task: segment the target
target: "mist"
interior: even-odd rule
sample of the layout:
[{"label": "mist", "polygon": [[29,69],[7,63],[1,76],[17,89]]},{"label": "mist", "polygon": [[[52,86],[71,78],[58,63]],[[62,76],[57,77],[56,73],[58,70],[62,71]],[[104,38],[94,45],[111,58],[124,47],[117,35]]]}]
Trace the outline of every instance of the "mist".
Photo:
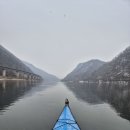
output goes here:
[{"label": "mist", "polygon": [[120,52],[130,45],[130,23],[130,7],[129,0],[90,0],[51,0],[46,1],[44,0],[5,0],[0,0],[0,44],[1,44],[12,52],[21,59],[29,62],[46,71],[54,74],[61,78],[62,78],[75,67],[78,63],[87,61],[91,59],[98,59],[106,61],[110,60]]}]

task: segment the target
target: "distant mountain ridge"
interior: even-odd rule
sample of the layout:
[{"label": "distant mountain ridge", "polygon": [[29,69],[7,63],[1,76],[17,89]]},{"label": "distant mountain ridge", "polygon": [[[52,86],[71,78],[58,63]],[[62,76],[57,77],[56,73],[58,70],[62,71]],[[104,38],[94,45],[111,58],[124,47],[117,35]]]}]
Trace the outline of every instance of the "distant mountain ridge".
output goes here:
[{"label": "distant mountain ridge", "polygon": [[92,59],[94,60],[91,60],[87,62],[83,63],[80,63],[74,70],[63,79],[63,81],[78,81],[87,79],[92,73],[98,69],[104,64],[106,63],[104,62],[96,59]]},{"label": "distant mountain ridge", "polygon": [[90,79],[95,80],[101,79],[102,80],[130,80],[130,47],[127,48],[121,53],[111,61],[105,64],[94,73],[92,74],[94,75],[90,76]]},{"label": "distant mountain ridge", "polygon": [[130,81],[130,47],[128,47],[121,53],[111,61],[106,63],[98,60],[92,60],[85,63],[80,64],[69,74],[62,80],[64,81],[95,81],[99,80],[108,81],[112,80],[119,81],[123,80],[128,81]]},{"label": "distant mountain ridge", "polygon": [[0,46],[0,66],[8,67],[9,68],[16,69],[28,72],[32,73],[31,69],[25,65],[22,61],[10,52],[1,45]]},{"label": "distant mountain ridge", "polygon": [[32,72],[34,72],[36,74],[41,76],[44,80],[44,82],[58,82],[59,80],[57,77],[42,70],[29,63],[24,61],[24,64],[30,68]]},{"label": "distant mountain ridge", "polygon": [[0,46],[0,66],[1,66],[5,67],[19,70],[27,72],[36,74],[40,76],[44,79],[44,83],[45,81],[48,82],[56,82],[60,80],[55,76],[50,74],[49,74],[46,72],[36,67],[29,63],[25,62],[22,61],[13,54],[6,49],[1,45]]}]

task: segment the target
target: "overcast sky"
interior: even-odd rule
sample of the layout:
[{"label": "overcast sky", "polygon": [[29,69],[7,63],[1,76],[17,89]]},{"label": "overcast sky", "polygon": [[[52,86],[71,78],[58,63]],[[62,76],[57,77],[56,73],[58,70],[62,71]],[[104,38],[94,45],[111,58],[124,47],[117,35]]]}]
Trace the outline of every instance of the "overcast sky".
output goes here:
[{"label": "overcast sky", "polygon": [[120,52],[130,45],[130,0],[0,0],[0,44],[1,44],[21,59],[29,62],[46,71],[56,75],[61,78],[62,78],[76,66],[79,62],[83,62],[92,59],[98,59],[108,61],[110,60]]}]

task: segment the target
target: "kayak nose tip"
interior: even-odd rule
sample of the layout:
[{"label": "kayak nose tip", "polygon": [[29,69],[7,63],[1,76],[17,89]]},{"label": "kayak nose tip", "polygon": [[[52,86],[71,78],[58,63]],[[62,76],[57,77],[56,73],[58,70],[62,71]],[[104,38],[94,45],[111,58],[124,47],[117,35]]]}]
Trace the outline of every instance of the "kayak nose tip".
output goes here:
[{"label": "kayak nose tip", "polygon": [[69,101],[66,97],[65,101],[65,105],[69,105]]}]

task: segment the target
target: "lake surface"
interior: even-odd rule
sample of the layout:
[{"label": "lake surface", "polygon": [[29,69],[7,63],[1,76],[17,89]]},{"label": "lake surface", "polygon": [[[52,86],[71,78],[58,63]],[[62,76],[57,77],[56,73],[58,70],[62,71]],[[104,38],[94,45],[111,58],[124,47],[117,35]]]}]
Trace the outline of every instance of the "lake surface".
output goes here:
[{"label": "lake surface", "polygon": [[52,129],[64,106],[64,102],[65,98],[68,98],[70,102],[70,106],[75,117],[82,130],[130,130],[130,83],[124,83],[126,82],[118,83],[104,83],[106,84],[87,83],[83,84],[83,83],[54,83],[50,84],[44,83],[37,84],[39,83],[23,82],[18,81],[16,82],[7,82],[3,81],[5,82],[0,82],[0,130],[50,130]]}]

